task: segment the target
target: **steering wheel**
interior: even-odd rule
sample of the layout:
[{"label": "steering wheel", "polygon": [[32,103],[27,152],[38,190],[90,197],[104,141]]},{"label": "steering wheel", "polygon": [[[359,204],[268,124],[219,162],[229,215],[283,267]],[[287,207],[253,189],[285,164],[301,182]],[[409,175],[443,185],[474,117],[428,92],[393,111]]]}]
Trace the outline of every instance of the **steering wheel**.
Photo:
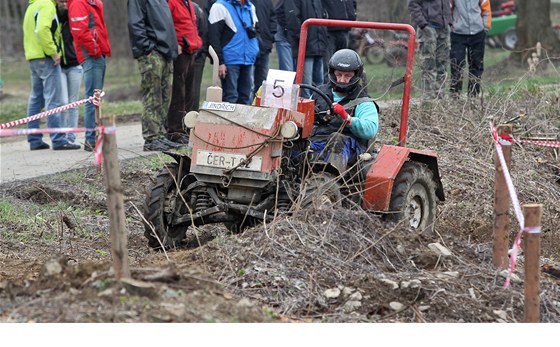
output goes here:
[{"label": "steering wheel", "polygon": [[335,116],[333,105],[332,105],[334,101],[326,94],[318,88],[314,86],[306,84],[300,84],[300,88],[306,89],[310,90],[318,95],[325,100],[328,106],[328,110],[319,110],[316,103],[315,108],[315,116],[318,121],[323,124],[328,124]]}]

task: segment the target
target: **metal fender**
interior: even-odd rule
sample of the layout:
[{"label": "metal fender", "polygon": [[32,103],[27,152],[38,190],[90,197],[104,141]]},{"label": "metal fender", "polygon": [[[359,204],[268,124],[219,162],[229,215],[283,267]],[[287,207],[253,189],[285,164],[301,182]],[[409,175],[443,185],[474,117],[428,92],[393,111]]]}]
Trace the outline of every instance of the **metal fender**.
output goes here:
[{"label": "metal fender", "polygon": [[440,178],[437,162],[437,154],[432,151],[426,151],[398,146],[387,145],[383,145],[374,162],[368,170],[364,186],[364,191],[362,207],[369,210],[384,211],[388,211],[394,182],[404,163],[408,160],[416,161],[424,163],[432,170],[434,179],[436,183],[436,195],[442,202],[444,199],[443,187]]}]

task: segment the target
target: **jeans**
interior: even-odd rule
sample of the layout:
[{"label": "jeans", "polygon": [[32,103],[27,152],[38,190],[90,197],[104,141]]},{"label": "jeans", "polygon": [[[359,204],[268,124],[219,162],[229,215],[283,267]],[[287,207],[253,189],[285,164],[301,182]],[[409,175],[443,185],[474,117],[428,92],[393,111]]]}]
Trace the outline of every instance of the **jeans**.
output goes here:
[{"label": "jeans", "polygon": [[223,91],[223,101],[231,103],[245,104],[247,105],[251,104],[251,94],[253,82],[253,65],[243,65],[235,64],[233,65],[226,65],[227,70],[226,77],[221,79]]},{"label": "jeans", "polygon": [[285,35],[284,29],[279,25],[277,27],[277,31],[275,35],[275,43],[277,55],[278,55],[279,67],[280,70],[291,71],[295,71],[295,67],[293,63],[292,50],[291,45]]},{"label": "jeans", "polygon": [[261,86],[263,81],[265,81],[267,77],[269,68],[269,53],[264,53],[258,55],[254,65],[254,78],[253,97],[257,92]]},{"label": "jeans", "polygon": [[463,35],[451,33],[451,47],[450,54],[451,76],[451,82],[450,89],[451,93],[461,93],[463,81],[463,72],[465,65],[465,60],[468,60],[469,69],[468,82],[468,96],[477,96],[480,92],[480,83],[484,68],[483,62],[484,58],[485,42],[486,34],[484,30],[479,33],[472,35]]},{"label": "jeans", "polygon": [[[39,59],[34,59],[29,61],[31,73],[32,90],[28,102],[27,116],[31,116],[40,113],[42,109],[49,110],[61,106],[60,96],[61,92],[61,69],[59,65],[55,65],[51,58],[43,58]],[[67,142],[65,133],[52,133],[50,137],[54,148],[60,146]],[[60,113],[56,113],[47,117],[47,128],[60,128]],[[42,142],[42,134],[29,134],[27,138],[31,148],[38,147]],[[28,128],[40,128],[40,119],[26,123]]]},{"label": "jeans", "polygon": [[[78,101],[82,78],[83,76],[83,67],[79,65],[60,69],[62,70],[61,79],[61,103],[65,105],[73,102]],[[78,127],[79,108],[75,107],[66,111],[61,112],[61,118],[60,123],[61,127],[74,128]],[[67,136],[68,141],[74,143],[76,138],[76,133],[68,133]]]},{"label": "jeans", "polygon": [[[303,84],[318,86],[323,84],[323,56],[310,56],[305,58],[304,65],[303,80]],[[311,90],[301,88],[301,96],[308,99],[311,95]]]},{"label": "jeans", "polygon": [[167,116],[166,128],[168,133],[186,133],[183,127],[183,118],[187,110],[191,110],[193,108],[194,96],[193,92],[195,79],[194,72],[194,55],[186,53],[181,53],[173,62],[173,78],[171,99]]},{"label": "jeans", "polygon": [[[85,97],[87,98],[93,95],[95,89],[102,89],[104,84],[104,80],[106,65],[105,57],[96,58],[88,57],[82,63],[85,88]],[[95,106],[89,102],[85,104],[85,128],[92,129],[96,127],[95,110]],[[86,131],[86,143],[95,144],[95,131]]]},{"label": "jeans", "polygon": [[194,110],[198,111],[200,104],[200,97],[202,78],[206,59],[206,55],[200,56],[195,57],[194,66],[193,64],[194,74],[194,81],[193,100],[192,109],[186,109],[187,112]]}]

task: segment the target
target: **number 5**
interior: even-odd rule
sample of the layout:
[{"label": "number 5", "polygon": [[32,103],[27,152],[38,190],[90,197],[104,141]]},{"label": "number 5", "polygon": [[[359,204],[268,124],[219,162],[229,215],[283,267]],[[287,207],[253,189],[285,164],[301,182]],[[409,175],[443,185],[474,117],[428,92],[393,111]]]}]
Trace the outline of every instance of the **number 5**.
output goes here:
[{"label": "number 5", "polygon": [[[272,95],[277,98],[281,98],[284,94],[284,88],[280,85],[278,85],[278,82],[282,83],[283,82],[286,80],[280,80],[276,79],[274,82],[273,87],[273,91]],[[277,92],[278,88],[281,91]]]}]

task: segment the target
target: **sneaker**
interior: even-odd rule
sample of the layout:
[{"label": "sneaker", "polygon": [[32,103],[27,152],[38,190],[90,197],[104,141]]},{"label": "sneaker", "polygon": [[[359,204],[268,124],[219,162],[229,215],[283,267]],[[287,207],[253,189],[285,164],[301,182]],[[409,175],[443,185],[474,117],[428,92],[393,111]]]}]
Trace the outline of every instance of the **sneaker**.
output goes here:
[{"label": "sneaker", "polygon": [[179,145],[169,141],[170,140],[164,139],[156,139],[152,140],[146,140],[144,144],[143,149],[145,151],[165,151],[178,148],[180,146]]},{"label": "sneaker", "polygon": [[181,144],[185,144],[185,145],[189,143],[189,135],[185,133],[176,132],[174,133],[169,133],[166,135],[167,139],[175,143]]},{"label": "sneaker", "polygon": [[31,151],[38,150],[49,149],[50,147],[47,143],[43,142],[42,142],[38,145],[30,145],[30,149]]},{"label": "sneaker", "polygon": [[95,148],[95,143],[89,142],[86,141],[84,144],[84,150],[89,152],[93,152]]},{"label": "sneaker", "polygon": [[80,149],[81,147],[80,145],[74,144],[67,142],[63,144],[55,147],[56,146],[53,146],[53,150],[73,150]]}]

